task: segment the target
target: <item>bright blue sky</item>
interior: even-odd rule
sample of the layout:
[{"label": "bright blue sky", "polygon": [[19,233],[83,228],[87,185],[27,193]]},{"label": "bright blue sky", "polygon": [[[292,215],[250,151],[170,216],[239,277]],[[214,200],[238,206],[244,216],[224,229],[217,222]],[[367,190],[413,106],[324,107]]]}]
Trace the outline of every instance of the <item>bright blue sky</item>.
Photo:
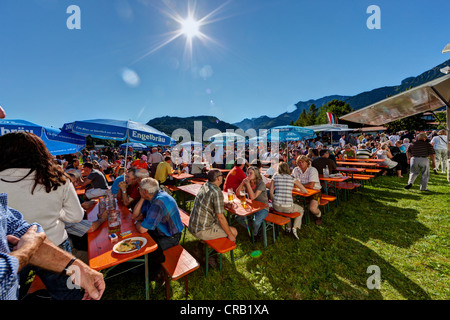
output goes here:
[{"label": "bright blue sky", "polygon": [[[154,50],[168,38],[167,34],[178,29],[180,25],[163,12],[176,12],[181,16],[187,16],[187,2],[178,0],[76,0],[67,1],[47,0],[1,0],[0,5],[0,102],[10,119],[23,119],[47,126],[61,127],[65,122],[97,118],[126,119],[142,122],[165,115],[173,116],[212,115],[231,123],[261,115],[276,116],[291,109],[296,102],[320,98],[327,95],[353,95],[383,86],[398,85],[405,77],[416,76],[450,58],[450,54],[442,54],[441,50],[450,42],[449,1],[445,0],[373,0],[318,1],[290,0],[198,0],[195,4],[195,14],[198,19],[219,8],[200,31],[214,40],[204,43],[194,37],[192,60],[185,55],[185,36],[180,37],[159,49]],[[70,30],[66,27],[67,7],[74,4],[81,8],[81,30]],[[381,30],[369,30],[365,24],[370,15],[366,11],[371,4],[381,8]],[[133,87],[123,79],[123,71],[127,67],[139,76],[139,83]]]}]

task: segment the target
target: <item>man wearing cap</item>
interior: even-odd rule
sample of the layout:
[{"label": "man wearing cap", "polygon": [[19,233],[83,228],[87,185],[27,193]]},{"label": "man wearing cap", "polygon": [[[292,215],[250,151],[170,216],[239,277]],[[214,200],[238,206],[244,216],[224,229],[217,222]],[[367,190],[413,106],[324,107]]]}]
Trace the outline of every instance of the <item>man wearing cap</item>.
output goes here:
[{"label": "man wearing cap", "polygon": [[408,148],[406,153],[407,157],[407,161],[410,165],[410,173],[408,183],[404,188],[409,190],[420,173],[421,174],[420,191],[429,191],[427,187],[429,179],[430,167],[429,158],[431,158],[433,170],[436,168],[435,157],[435,151],[433,147],[427,140],[427,135],[424,133],[419,133],[416,138],[416,142],[410,144]]}]

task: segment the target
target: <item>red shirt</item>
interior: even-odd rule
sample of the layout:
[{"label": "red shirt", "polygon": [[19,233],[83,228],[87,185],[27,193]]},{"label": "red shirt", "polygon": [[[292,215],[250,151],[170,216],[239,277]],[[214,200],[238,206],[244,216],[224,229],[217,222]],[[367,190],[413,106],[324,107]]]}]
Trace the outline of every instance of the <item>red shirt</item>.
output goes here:
[{"label": "red shirt", "polygon": [[226,191],[231,188],[235,191],[246,177],[246,175],[243,170],[239,167],[235,166],[228,174],[225,181],[224,185],[223,190]]},{"label": "red shirt", "polygon": [[133,161],[131,165],[133,167],[135,167],[139,169],[148,169],[148,165],[147,162],[142,162],[140,161],[142,160],[138,159],[134,161]]},{"label": "red shirt", "polygon": [[140,193],[138,189],[139,187],[139,183],[136,183],[136,184],[129,186],[128,185],[127,192],[128,196],[134,200],[135,201],[132,201],[128,207],[129,207],[131,210],[134,206],[140,199],[141,198]]}]

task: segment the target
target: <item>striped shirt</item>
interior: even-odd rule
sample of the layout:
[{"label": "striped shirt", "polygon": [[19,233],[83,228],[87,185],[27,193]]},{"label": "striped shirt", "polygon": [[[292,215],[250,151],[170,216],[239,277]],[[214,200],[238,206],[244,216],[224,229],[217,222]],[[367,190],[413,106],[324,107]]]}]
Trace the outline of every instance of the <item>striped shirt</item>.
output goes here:
[{"label": "striped shirt", "polygon": [[363,159],[369,159],[372,155],[372,153],[367,149],[358,149],[356,153],[356,158]]},{"label": "striped shirt", "polygon": [[37,225],[38,229],[37,232],[43,232],[42,227],[36,223],[30,224],[24,221],[21,213],[7,206],[7,193],[0,193],[0,300],[18,300],[18,286],[19,274],[18,276],[19,263],[18,259],[10,254],[12,248],[8,243],[6,236],[8,235],[12,235],[20,239],[32,225]]},{"label": "striped shirt", "polygon": [[428,157],[431,155],[435,154],[435,151],[433,147],[429,142],[422,140],[417,140],[417,141],[409,145],[407,152],[408,153],[413,157]]},{"label": "striped shirt", "polygon": [[293,176],[286,174],[280,174],[276,173],[273,178],[274,186],[274,195],[273,202],[277,204],[277,205],[289,207],[292,206],[293,202],[292,192],[294,185],[295,179]]},{"label": "striped shirt", "polygon": [[194,233],[209,229],[218,222],[217,214],[224,213],[224,202],[222,190],[214,184],[209,182],[206,182],[199,191],[195,199],[193,208],[191,212],[189,226],[189,232]]}]

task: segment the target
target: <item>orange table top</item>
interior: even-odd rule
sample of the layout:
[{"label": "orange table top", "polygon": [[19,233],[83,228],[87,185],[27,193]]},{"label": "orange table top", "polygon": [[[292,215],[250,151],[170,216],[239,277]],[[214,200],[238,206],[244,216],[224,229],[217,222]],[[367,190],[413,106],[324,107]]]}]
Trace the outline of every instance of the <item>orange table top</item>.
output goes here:
[{"label": "orange table top", "polygon": [[363,172],[366,170],[363,168],[345,167],[337,167],[336,169],[337,171],[354,172]]},{"label": "orange table top", "polygon": [[[319,174],[319,178],[321,181],[332,182],[342,182],[349,179],[350,178],[349,176],[335,177],[326,177],[326,178],[322,175]],[[363,169],[362,169],[363,171],[365,170]]]},{"label": "orange table top", "polygon": [[347,161],[339,161],[338,159],[337,163],[338,165],[349,166],[359,166],[376,167],[377,165],[377,163],[375,162],[365,162]]},{"label": "orange table top", "polygon": [[319,190],[308,188],[305,187],[305,188],[307,191],[307,193],[306,194],[301,192],[299,188],[294,187],[292,193],[292,194],[296,196],[309,197],[314,195],[320,192],[320,190]]},{"label": "orange table top", "polygon": [[[136,229],[133,221],[131,218],[131,213],[127,207],[119,203],[118,202],[117,207],[120,211],[121,221],[121,232],[131,230],[132,234],[124,239],[128,239],[137,236],[145,238],[147,242],[145,246],[139,250],[128,254],[116,254],[112,249],[116,243],[111,242],[108,236],[108,222],[106,221],[94,232],[88,234],[89,266],[97,271],[105,269],[139,257],[157,250],[157,245],[148,233],[139,233]],[[97,220],[99,204],[97,204],[88,210],[88,220],[93,221]],[[121,241],[122,237],[119,237],[119,241]]]},{"label": "orange table top", "polygon": [[[224,198],[224,205],[226,210],[231,213],[241,216],[245,216],[250,215],[263,209],[268,207],[268,205],[254,200],[247,199],[245,208],[242,206],[241,201],[236,197],[232,203],[228,203],[228,192],[222,191]],[[191,195],[196,196],[203,184],[191,184],[189,185],[179,186],[178,188],[183,191]]]},{"label": "orange table top", "polygon": [[222,190],[224,197],[224,201],[225,209],[229,212],[236,215],[241,216],[246,216],[251,215],[265,208],[268,208],[268,204],[262,203],[258,201],[254,200],[246,199],[246,203],[245,208],[241,202],[237,197],[231,202],[228,201],[228,193],[223,191]]},{"label": "orange table top", "polygon": [[[364,162],[371,162],[380,163],[386,161],[383,159],[372,158],[366,159],[357,158],[355,159],[350,159],[348,158],[345,160],[342,161],[347,161]],[[339,159],[338,161],[340,161]]]},{"label": "orange table top", "polygon": [[181,180],[183,179],[195,177],[191,174],[183,173],[179,174],[175,171],[172,176],[175,179]]},{"label": "orange table top", "polygon": [[76,192],[78,196],[81,196],[85,194],[85,188],[76,188]]}]

